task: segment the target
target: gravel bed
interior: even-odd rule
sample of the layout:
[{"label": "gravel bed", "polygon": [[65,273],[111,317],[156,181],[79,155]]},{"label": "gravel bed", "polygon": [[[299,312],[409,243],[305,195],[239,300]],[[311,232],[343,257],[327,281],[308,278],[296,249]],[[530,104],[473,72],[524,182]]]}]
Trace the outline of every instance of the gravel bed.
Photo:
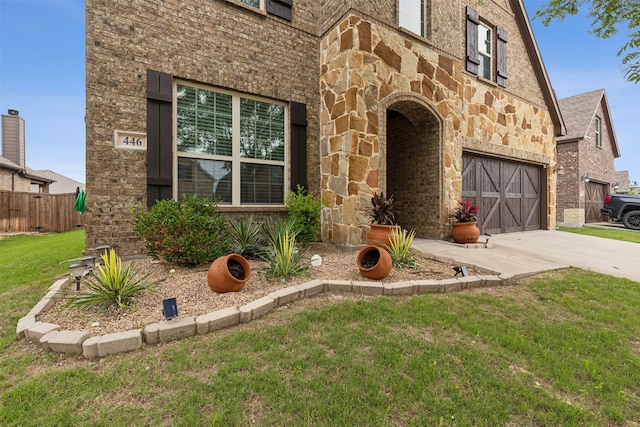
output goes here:
[{"label": "gravel bed", "polygon": [[[191,268],[182,267],[148,259],[131,261],[141,273],[150,275],[151,290],[140,294],[128,309],[121,309],[114,306],[107,308],[67,308],[64,300],[57,301],[52,307],[38,316],[38,321],[59,324],[63,330],[88,331],[95,335],[100,335],[139,328],[163,320],[162,300],[168,298],[176,298],[179,317],[194,317],[232,306],[239,307],[277,290],[316,279],[337,280],[370,280],[361,276],[355,262],[357,251],[343,251],[329,243],[313,243],[305,250],[305,256],[310,259],[315,253],[322,257],[322,265],[317,267],[310,266],[307,276],[287,280],[269,281],[264,277],[264,269],[266,265],[263,261],[249,260],[253,273],[241,292],[217,293],[209,289],[207,282],[208,265]],[[429,279],[443,279],[453,277],[455,273],[451,264],[436,261],[421,253],[417,253],[418,265],[416,269],[407,268],[395,269],[384,279],[377,282],[383,283]]]}]

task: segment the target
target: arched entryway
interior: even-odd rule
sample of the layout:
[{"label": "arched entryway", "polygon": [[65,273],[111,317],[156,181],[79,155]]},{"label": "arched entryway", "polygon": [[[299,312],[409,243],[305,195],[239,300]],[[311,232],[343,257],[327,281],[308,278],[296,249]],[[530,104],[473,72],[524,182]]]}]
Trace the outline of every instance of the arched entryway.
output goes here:
[{"label": "arched entryway", "polygon": [[422,98],[409,95],[400,95],[393,99],[389,99],[384,114],[386,136],[384,148],[385,169],[381,175],[386,178],[386,183],[382,183],[388,194],[403,202],[399,223],[405,229],[415,229],[417,237],[442,239],[444,233],[442,176],[443,172],[442,145],[442,123],[438,116]]}]

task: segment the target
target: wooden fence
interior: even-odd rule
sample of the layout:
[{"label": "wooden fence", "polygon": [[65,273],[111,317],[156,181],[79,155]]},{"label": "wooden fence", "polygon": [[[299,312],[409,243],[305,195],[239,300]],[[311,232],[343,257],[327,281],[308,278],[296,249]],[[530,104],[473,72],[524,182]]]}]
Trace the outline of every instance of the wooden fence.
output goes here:
[{"label": "wooden fence", "polygon": [[16,233],[21,232],[61,232],[74,230],[84,226],[84,217],[78,212],[73,210],[76,194],[52,194],[17,192],[0,191],[0,232]]}]

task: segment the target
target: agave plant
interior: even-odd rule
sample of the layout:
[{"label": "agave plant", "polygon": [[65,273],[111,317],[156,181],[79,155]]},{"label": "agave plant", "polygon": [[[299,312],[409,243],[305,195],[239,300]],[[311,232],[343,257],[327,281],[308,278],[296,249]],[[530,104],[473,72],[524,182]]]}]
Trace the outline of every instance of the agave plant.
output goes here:
[{"label": "agave plant", "polygon": [[108,306],[115,303],[118,307],[125,308],[134,296],[150,287],[145,284],[148,274],[138,278],[138,272],[134,265],[130,265],[125,268],[122,264],[121,258],[117,255],[115,250],[111,249],[102,255],[104,266],[98,265],[94,273],[82,282],[89,289],[86,291],[76,292],[68,294],[69,301],[69,305],[73,307],[101,305]]},{"label": "agave plant", "polygon": [[232,251],[247,258],[257,258],[263,248],[261,230],[259,226],[253,226],[253,217],[251,214],[247,219],[237,220],[231,217],[230,222],[232,230],[231,236],[232,238]]}]

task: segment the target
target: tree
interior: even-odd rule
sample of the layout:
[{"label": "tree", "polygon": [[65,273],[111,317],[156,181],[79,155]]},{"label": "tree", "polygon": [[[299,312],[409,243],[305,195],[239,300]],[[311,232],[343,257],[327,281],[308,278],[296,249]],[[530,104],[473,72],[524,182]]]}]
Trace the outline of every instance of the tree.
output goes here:
[{"label": "tree", "polygon": [[542,19],[543,25],[547,26],[555,19],[562,21],[568,15],[576,15],[581,8],[588,8],[588,17],[593,18],[591,33],[600,38],[605,39],[619,32],[618,26],[626,25],[629,30],[629,41],[622,46],[617,54],[622,60],[623,72],[627,81],[634,83],[640,82],[640,0],[550,0],[535,11],[535,17]]}]

